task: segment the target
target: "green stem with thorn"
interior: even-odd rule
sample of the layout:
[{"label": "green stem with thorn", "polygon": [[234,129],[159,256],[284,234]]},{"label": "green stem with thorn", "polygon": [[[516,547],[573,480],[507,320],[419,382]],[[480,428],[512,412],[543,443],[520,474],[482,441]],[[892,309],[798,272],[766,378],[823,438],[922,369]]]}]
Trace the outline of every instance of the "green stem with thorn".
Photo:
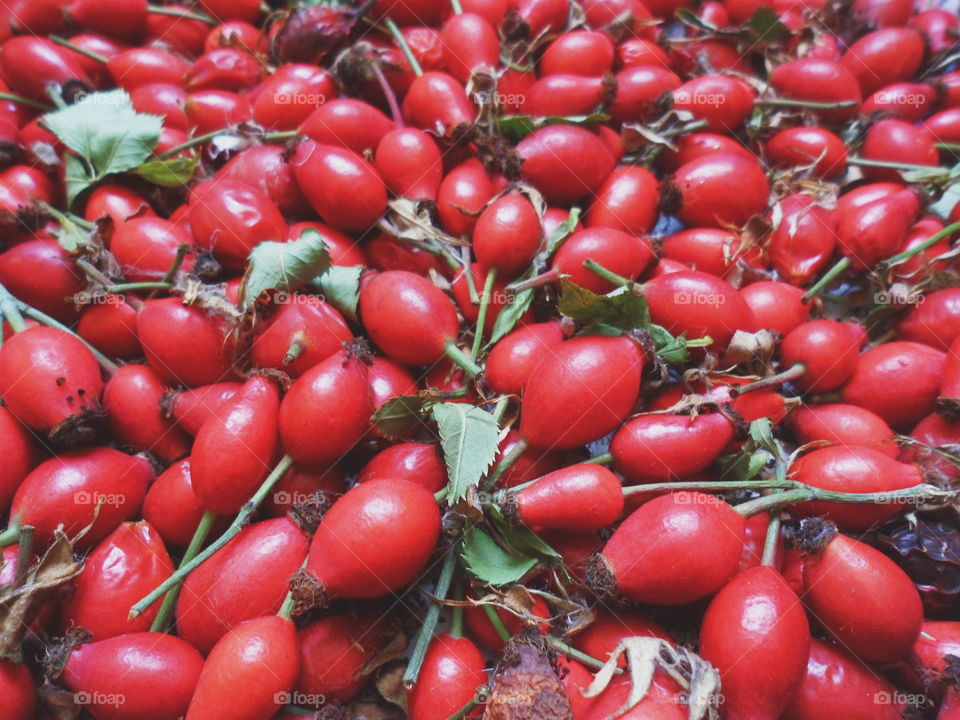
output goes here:
[{"label": "green stem with thorn", "polygon": [[129,616],[132,618],[140,615],[162,595],[178,584],[195,569],[219,550],[241,531],[247,522],[281,478],[292,465],[293,461],[289,455],[285,455],[274,468],[253,496],[241,509],[227,530],[218,538],[189,562],[184,564],[169,578],[139,601],[131,608]]}]

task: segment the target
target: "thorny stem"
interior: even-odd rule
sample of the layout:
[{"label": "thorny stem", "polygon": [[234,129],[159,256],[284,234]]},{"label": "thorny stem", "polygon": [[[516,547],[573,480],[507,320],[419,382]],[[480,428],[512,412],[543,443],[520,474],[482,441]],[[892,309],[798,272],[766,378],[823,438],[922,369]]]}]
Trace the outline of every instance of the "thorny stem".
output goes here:
[{"label": "thorny stem", "polygon": [[292,466],[293,460],[289,455],[285,455],[274,468],[251,499],[243,506],[227,530],[218,538],[189,562],[183,565],[170,577],[134,605],[130,610],[129,617],[134,618],[141,614],[165,592],[179,583],[196,568],[208,559],[240,532],[246,523],[287,470]]},{"label": "thorny stem", "polygon": [[[441,607],[440,602],[432,602],[426,612],[413,649],[411,657],[403,676],[403,682],[407,689],[412,688],[418,677],[439,619]],[[457,565],[459,544],[455,543],[449,550],[444,560],[434,593],[437,600],[442,601],[446,599]]]},{"label": "thorny stem", "polygon": [[471,354],[475,359],[479,354],[483,341],[484,330],[491,300],[493,287],[497,274],[497,268],[491,267],[487,272],[486,278],[480,299],[480,304],[473,343],[471,351]]},{"label": "thorny stem", "polygon": [[[180,568],[194,559],[206,540],[217,516],[210,511],[206,511],[203,515],[187,548],[180,563]],[[167,592],[157,615],[150,628],[150,632],[167,632],[168,621],[178,599],[182,584],[178,583]]]},{"label": "thorny stem", "polygon": [[799,489],[768,495],[743,503],[734,507],[737,512],[746,517],[801,502],[813,501],[860,504],[880,504],[903,503],[914,501],[918,504],[924,500],[955,499],[960,491],[946,491],[932,485],[920,485],[893,491],[869,493],[851,493],[830,491],[798,483]]},{"label": "thorny stem", "polygon": [[662,492],[687,491],[700,491],[705,492],[735,490],[786,489],[807,488],[803,484],[787,480],[744,480],[742,481],[689,481],[665,482],[628,486],[623,487],[624,496]]}]

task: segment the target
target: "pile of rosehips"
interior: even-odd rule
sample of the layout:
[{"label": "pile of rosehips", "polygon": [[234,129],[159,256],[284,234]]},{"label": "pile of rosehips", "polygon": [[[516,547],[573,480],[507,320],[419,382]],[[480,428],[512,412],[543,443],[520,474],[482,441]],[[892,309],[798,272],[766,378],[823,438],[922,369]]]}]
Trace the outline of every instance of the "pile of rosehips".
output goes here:
[{"label": "pile of rosehips", "polygon": [[0,13],[0,720],[360,720],[685,720],[960,719],[960,244],[960,19],[954,11],[908,0],[475,0],[268,1],[12,0]]}]

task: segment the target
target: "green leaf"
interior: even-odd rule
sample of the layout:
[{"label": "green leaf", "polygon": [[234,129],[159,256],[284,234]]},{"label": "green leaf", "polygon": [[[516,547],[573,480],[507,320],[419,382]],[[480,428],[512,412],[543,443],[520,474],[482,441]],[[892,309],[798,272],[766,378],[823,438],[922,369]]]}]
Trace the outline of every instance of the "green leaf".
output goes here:
[{"label": "green leaf", "polygon": [[494,344],[512,331],[520,319],[530,306],[534,298],[534,289],[527,289],[516,293],[507,305],[497,315],[488,345]]},{"label": "green leaf", "polygon": [[607,324],[625,330],[648,326],[650,322],[649,315],[645,299],[626,288],[608,295],[599,295],[564,279],[558,307],[561,313],[579,322]]},{"label": "green leaf", "polygon": [[118,89],[110,91],[91,93],[72,105],[44,116],[43,124],[77,155],[67,155],[65,163],[68,202],[72,202],[81,192],[111,173],[123,172],[140,166],[150,155],[159,140],[163,124],[163,117],[136,112],[126,91]]},{"label": "green leaf", "polygon": [[693,12],[686,8],[678,8],[675,13],[676,18],[686,25],[700,29],[709,32],[714,32],[719,29],[715,26],[706,22],[699,17]]},{"label": "green leaf", "polygon": [[759,7],[749,21],[748,26],[765,45],[776,45],[785,42],[791,35],[790,31],[779,19],[778,15],[771,7]]},{"label": "green leaf", "polygon": [[551,233],[546,242],[546,256],[545,260],[550,258],[562,245],[565,241],[574,231],[580,219],[581,211],[580,207],[572,207],[566,220],[557,225]]},{"label": "green leaf", "polygon": [[498,127],[504,135],[512,139],[517,140],[524,138],[538,129],[550,125],[560,124],[577,125],[593,125],[609,121],[609,116],[601,112],[586,115],[559,117],[558,116],[536,117],[528,115],[510,115],[499,118]]},{"label": "green leaf", "polygon": [[327,301],[352,320],[356,321],[359,298],[360,279],[364,270],[364,266],[344,266],[332,265],[328,270],[313,281]]},{"label": "green leaf", "polygon": [[462,553],[464,563],[469,572],[477,579],[490,585],[499,586],[517,582],[536,565],[537,559],[508,553],[495,543],[491,537],[477,527],[469,527],[465,532]]},{"label": "green leaf", "polygon": [[432,414],[438,425],[444,457],[449,479],[448,490],[448,503],[452,505],[466,497],[468,488],[477,485],[496,457],[499,443],[499,430],[497,421],[492,414],[480,408],[463,403],[442,403],[432,406]]},{"label": "green leaf", "polygon": [[685,335],[674,336],[661,326],[651,323],[647,328],[657,347],[657,353],[667,364],[681,365],[686,361],[689,355]]},{"label": "green leaf", "polygon": [[199,152],[186,157],[173,158],[164,160],[159,159],[146,162],[136,168],[132,172],[154,184],[166,187],[177,187],[186,186],[193,177],[200,160]]},{"label": "green leaf", "polygon": [[773,435],[772,424],[769,418],[760,418],[750,423],[749,430],[750,437],[755,447],[767,450],[775,455],[779,453],[779,447]]},{"label": "green leaf", "polygon": [[773,456],[765,450],[760,449],[752,452],[748,451],[733,455],[727,455],[720,458],[719,462],[723,470],[723,477],[736,481],[746,481],[755,479]]},{"label": "green leaf", "polygon": [[521,525],[513,525],[507,520],[498,506],[494,505],[486,509],[488,519],[492,522],[498,533],[508,546],[520,554],[538,558],[543,561],[553,563],[562,562],[562,556],[540,537],[528,527]]},{"label": "green leaf", "polygon": [[949,185],[936,202],[929,206],[929,210],[944,220],[948,219],[955,206],[960,202],[960,183]]},{"label": "green leaf", "polygon": [[330,257],[320,232],[309,228],[301,234],[300,238],[292,242],[265,241],[258,244],[251,252],[240,290],[241,307],[245,309],[250,307],[260,294],[268,290],[293,291],[306,284],[317,275],[326,271],[330,263]]},{"label": "green leaf", "polygon": [[410,396],[398,396],[389,399],[375,412],[371,419],[374,426],[384,435],[391,439],[396,439],[408,430],[415,427],[423,422],[422,414],[425,409],[426,403],[424,399],[416,395]]}]

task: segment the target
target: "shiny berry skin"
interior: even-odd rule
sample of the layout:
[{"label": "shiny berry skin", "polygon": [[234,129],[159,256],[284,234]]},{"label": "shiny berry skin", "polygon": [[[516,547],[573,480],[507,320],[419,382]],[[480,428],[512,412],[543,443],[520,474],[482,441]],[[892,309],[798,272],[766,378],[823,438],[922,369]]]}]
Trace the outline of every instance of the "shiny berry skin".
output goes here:
[{"label": "shiny berry skin", "polygon": [[784,337],[781,346],[781,365],[785,369],[801,363],[805,368],[804,374],[792,382],[802,390],[819,393],[838,389],[853,375],[860,360],[859,349],[867,340],[865,329],[858,325],[821,318],[804,323],[795,328]]},{"label": "shiny berry skin", "polygon": [[515,517],[524,524],[536,528],[582,532],[602,529],[619,519],[623,509],[624,501],[619,478],[614,473],[599,465],[582,463],[569,466],[542,476],[532,484],[508,496],[508,510],[515,503]]},{"label": "shiny berry skin", "polygon": [[637,345],[626,337],[579,337],[564,342],[535,366],[524,390],[520,434],[525,441],[534,447],[552,449],[570,449],[599,438],[616,427],[632,410],[638,395],[643,364],[643,356]]},{"label": "shiny berry skin", "polygon": [[833,254],[836,242],[835,231],[836,215],[817,203],[813,196],[801,194],[792,194],[781,199],[779,203],[779,223],[771,235],[767,250],[770,263],[786,281],[799,286],[806,285],[820,270],[824,269]]},{"label": "shiny berry skin", "polygon": [[613,169],[615,163],[613,158],[596,135],[583,128],[567,125],[551,125],[536,131],[525,138],[518,144],[517,150],[523,160],[521,168],[524,177],[543,193],[548,202],[564,205],[573,203],[581,197],[598,189]]},{"label": "shiny berry skin", "polygon": [[475,158],[469,158],[445,174],[439,188],[437,198],[437,210],[443,228],[452,235],[461,236],[470,233],[475,226],[477,218],[475,213],[479,213],[496,192],[493,182],[480,161]]},{"label": "shiny berry skin", "polygon": [[192,485],[190,471],[190,460],[187,458],[174,463],[158,476],[150,487],[143,504],[142,513],[145,520],[151,524],[170,548],[183,550],[187,547],[204,513]]},{"label": "shiny berry skin", "polygon": [[716,228],[689,228],[673,234],[663,239],[661,246],[662,258],[680,262],[692,269],[697,270],[724,278],[735,272],[741,264],[739,260],[756,262],[754,248],[743,247],[739,236],[727,230]]},{"label": "shiny berry skin", "polygon": [[[599,557],[604,569],[609,572],[617,593],[637,602],[667,605],[685,604],[712,594],[725,585],[735,572],[744,547],[744,519],[722,500],[697,492],[677,492],[658,497],[646,503],[629,515],[611,536]],[[657,542],[651,546],[650,538],[657,538]]]},{"label": "shiny berry skin", "polygon": [[[946,358],[946,354],[925,345],[904,341],[894,341],[872,347],[861,355],[851,378],[841,390],[843,401],[871,410],[881,417],[895,430],[907,429],[933,411]],[[909,382],[904,383],[904,378],[909,378]]]},{"label": "shiny berry skin", "polygon": [[539,215],[531,203],[524,195],[515,192],[503,195],[490,203],[478,217],[473,232],[473,247],[477,260],[485,266],[495,268],[506,277],[513,277],[526,269],[540,245],[543,232]]},{"label": "shiny berry skin", "polygon": [[685,333],[688,338],[710,337],[716,347],[725,347],[737,330],[752,331],[755,321],[751,310],[740,294],[725,281],[710,274],[694,271],[680,271],[655,278],[644,285],[644,293],[647,299],[653,321],[676,334]]},{"label": "shiny berry skin", "polygon": [[369,336],[378,347],[393,360],[410,365],[422,365],[435,362],[443,356],[445,345],[458,337],[459,322],[454,305],[442,291],[427,279],[410,272],[397,270],[380,273],[365,283],[360,294],[360,319]]},{"label": "shiny berry skin", "polygon": [[281,404],[279,416],[279,428],[283,449],[293,457],[296,462],[312,467],[326,467],[351,450],[368,429],[373,406],[366,365],[359,359],[343,353],[337,353],[309,369],[290,387]]},{"label": "shiny berry skin", "polygon": [[368,461],[357,477],[358,483],[381,479],[402,479],[421,485],[431,492],[436,492],[446,486],[448,480],[446,467],[437,445],[417,442],[408,442],[394,445],[383,450]]},{"label": "shiny berry skin", "polygon": [[284,294],[286,304],[282,304],[273,315],[257,329],[251,351],[251,359],[254,367],[279,369],[296,378],[318,363],[326,359],[341,349],[343,343],[352,339],[352,334],[341,314],[333,307],[318,297]]},{"label": "shiny berry skin", "polygon": [[815,126],[804,126],[781,130],[771,137],[766,146],[768,158],[776,165],[781,167],[812,166],[812,172],[815,176],[830,179],[840,175],[846,168],[847,148],[839,137],[827,129]]},{"label": "shiny berry skin", "polygon": [[336,501],[323,518],[311,544],[306,569],[327,601],[337,598],[363,598],[378,597],[398,589],[415,578],[432,553],[440,532],[440,514],[432,494],[423,487],[404,480],[372,480],[356,486]]},{"label": "shiny berry skin", "polygon": [[893,458],[898,458],[899,450],[894,440],[894,433],[886,422],[874,413],[858,406],[840,403],[835,404],[813,405],[795,408],[789,416],[788,423],[797,440],[802,444],[824,441],[832,445],[855,446],[863,446],[875,449]]},{"label": "shiny berry skin", "polygon": [[577,231],[567,238],[554,256],[552,268],[568,276],[570,281],[596,293],[606,293],[614,288],[614,284],[584,266],[585,261],[592,260],[609,270],[634,280],[642,273],[653,259],[654,254],[649,240],[609,227],[590,227]]},{"label": "shiny berry skin", "polygon": [[721,227],[726,224],[742,225],[752,216],[763,211],[767,206],[770,189],[767,179],[758,162],[740,153],[717,153],[693,160],[680,167],[674,174],[672,182],[680,194],[680,207],[677,213],[680,220],[688,226]]},{"label": "shiny berry skin", "polygon": [[[813,614],[832,636],[861,659],[870,662],[892,662],[904,656],[917,640],[923,619],[923,610],[919,594],[911,579],[890,559],[871,546],[843,535],[836,535],[821,553],[808,557],[804,565],[804,591],[802,598]],[[877,587],[883,587],[883,593],[875,592]]]},{"label": "shiny berry skin", "polygon": [[646,483],[688,478],[706,469],[722,452],[734,437],[734,428],[730,420],[720,413],[699,415],[693,420],[685,415],[647,414],[632,418],[616,432],[610,446],[615,468],[631,483]]},{"label": "shiny berry skin", "polygon": [[599,31],[584,30],[563,33],[550,43],[544,51],[540,63],[540,71],[543,76],[557,74],[579,74],[587,76],[600,76],[611,71],[613,67],[615,50],[614,44],[607,34]]},{"label": "shiny berry skin", "polygon": [[0,511],[6,511],[18,487],[30,471],[40,461],[40,453],[29,432],[6,407],[0,407],[0,453],[4,458],[4,462],[0,467]]},{"label": "shiny berry skin", "polygon": [[179,426],[195,437],[206,420],[216,413],[219,407],[233,396],[241,387],[242,383],[230,381],[201,386],[191,390],[187,390],[169,395],[166,403],[169,407],[169,412]]},{"label": "shiny berry skin", "polygon": [[36,688],[29,670],[26,665],[14,663],[6,660],[0,660],[0,691],[3,695],[5,704],[5,711],[10,720],[32,720],[37,698]]},{"label": "shiny berry skin", "polygon": [[250,498],[269,473],[278,454],[278,417],[280,405],[280,395],[276,384],[266,377],[254,375],[203,424],[195,439],[191,454],[191,474],[193,487],[202,506],[217,514],[231,515],[236,513]]},{"label": "shiny berry skin", "polygon": [[[940,155],[936,145],[938,139],[930,131],[923,127],[919,127],[908,121],[894,118],[885,118],[876,123],[868,132],[861,151],[862,157],[871,160],[936,167],[939,163]],[[871,167],[865,169],[864,173],[868,178],[895,182],[903,177],[901,170],[886,168]]]},{"label": "shiny berry skin", "polygon": [[175,720],[183,716],[194,692],[203,666],[203,658],[194,648],[179,638],[161,633],[137,632],[80,645],[71,651],[66,663],[62,680],[78,697],[86,696],[93,703],[86,708],[96,720]]},{"label": "shiny berry skin", "polygon": [[80,444],[92,440],[95,435],[95,420],[103,387],[99,365],[90,350],[77,338],[58,329],[46,327],[33,327],[9,337],[0,348],[0,396],[6,406],[17,418],[31,429],[46,433],[57,444]]},{"label": "shiny berry skin", "polygon": [[485,661],[475,644],[467,638],[456,638],[445,633],[432,638],[416,683],[407,693],[407,703],[411,720],[444,720],[454,714],[476,696],[477,690],[486,680]]},{"label": "shiny berry skin", "polygon": [[854,116],[857,111],[856,105],[862,100],[862,92],[857,78],[841,63],[825,59],[801,58],[796,60],[789,61],[775,68],[770,76],[770,82],[778,94],[794,99],[828,103],[847,102],[853,103],[852,107],[813,111],[827,122],[841,122]]},{"label": "shiny berry skin", "polygon": [[947,288],[924,295],[924,302],[911,307],[898,324],[900,339],[926,344],[938,350],[946,351],[960,334],[960,288]]},{"label": "shiny berry skin", "polygon": [[110,428],[121,444],[148,452],[167,462],[179,459],[191,451],[188,435],[164,415],[161,409],[161,401],[168,389],[149,365],[130,364],[121,367],[111,377],[104,388],[103,403]]},{"label": "shiny berry skin", "polygon": [[865,96],[893,82],[908,80],[913,77],[924,59],[925,49],[923,35],[912,28],[899,27],[880,29],[862,36],[850,45],[841,60],[841,64],[855,76]]},{"label": "shiny berry skin", "polygon": [[160,601],[135,618],[128,618],[129,608],[172,574],[173,564],[160,536],[147,521],[122,523],[111,535],[93,549],[86,558],[83,572],[76,581],[74,589],[62,608],[61,622],[64,630],[79,626],[90,632],[96,641],[128,633],[148,631],[159,609]]},{"label": "shiny berry skin", "polygon": [[498,66],[500,59],[500,41],[495,27],[484,17],[469,11],[451,16],[444,24],[440,34],[443,45],[444,64],[449,72],[461,82],[466,83],[475,69],[485,66],[492,68]]},{"label": "shiny berry skin", "polygon": [[291,620],[274,615],[269,615],[241,623],[219,641],[207,657],[186,715],[186,720],[254,720],[270,717],[277,708],[277,694],[289,692],[295,683],[300,664],[300,650],[295,626]]},{"label": "shiny berry skin", "polygon": [[511,332],[494,345],[486,361],[485,376],[487,383],[497,392],[508,394],[512,393],[519,394],[530,377],[534,367],[542,357],[560,346],[564,339],[564,333],[558,320],[549,322],[525,325]]},{"label": "shiny berry skin", "polygon": [[724,694],[723,716],[732,719],[775,720],[779,718],[805,673],[810,643],[810,628],[804,609],[796,595],[777,570],[766,566],[759,566],[740,573],[717,594],[708,607],[700,634],[700,654],[719,671]]},{"label": "shiny berry skin", "polygon": [[[922,484],[922,474],[916,465],[899,462],[877,449],[861,446],[832,445],[814,450],[802,456],[791,465],[790,471],[793,479],[826,490],[857,493],[888,492]],[[842,531],[863,531],[899,513],[904,508],[895,504],[849,504],[818,501],[801,503],[792,507],[795,513],[805,516],[824,516],[833,521]]]},{"label": "shiny berry skin", "polygon": [[805,322],[810,312],[810,307],[803,299],[803,290],[783,282],[773,281],[759,281],[741,288],[741,296],[750,308],[756,320],[756,327],[773,331],[783,336]]},{"label": "shiny berry skin", "polygon": [[77,333],[85,340],[109,357],[128,360],[143,355],[137,333],[137,312],[123,295],[106,296],[107,302],[102,304],[88,305],[81,316],[77,328]]},{"label": "shiny berry skin", "polygon": [[468,98],[463,86],[453,76],[443,72],[427,71],[412,82],[403,101],[402,108],[403,116],[415,127],[441,135],[447,134],[456,128],[473,122],[477,110]]},{"label": "shiny berry skin", "polygon": [[321,145],[306,139],[298,145],[291,163],[295,177],[310,204],[323,220],[339,230],[348,231],[361,231],[373,226],[386,209],[387,203],[386,187],[376,168],[362,157],[347,149],[331,145]]},{"label": "shiny berry skin", "polygon": [[596,193],[596,197],[586,216],[587,227],[607,227],[638,235],[648,233],[655,225],[658,215],[659,184],[655,176],[644,168],[633,166],[622,166],[613,170]]},{"label": "shiny berry skin", "polygon": [[338,98],[319,107],[304,121],[300,128],[301,132],[319,144],[340,146],[359,154],[374,151],[382,138],[396,127],[394,123],[378,109],[364,102],[350,98]]},{"label": "shiny berry skin", "polygon": [[425,132],[411,128],[400,128],[391,131],[383,137],[377,147],[374,163],[388,189],[395,195],[420,200],[435,200],[443,175],[441,153],[435,141]]},{"label": "shiny berry skin", "polygon": [[77,315],[73,298],[83,291],[86,285],[82,273],[73,259],[55,240],[35,239],[14,245],[0,255],[0,281],[15,297],[62,322],[71,323]]},{"label": "shiny berry skin", "polygon": [[674,107],[692,113],[695,119],[701,119],[707,122],[706,130],[714,132],[732,132],[744,123],[752,111],[756,92],[747,82],[733,76],[727,75],[708,74],[689,80],[672,92]]},{"label": "shiny berry skin", "polygon": [[134,517],[138,512],[154,474],[148,461],[141,457],[127,455],[111,448],[91,448],[63,453],[40,464],[26,477],[15,494],[10,513],[11,519],[34,526],[37,545],[46,545],[53,539],[55,530],[61,525],[70,537],[92,524],[86,535],[73,543],[76,548],[90,548],[103,540],[121,523]]},{"label": "shiny berry skin", "polygon": [[250,525],[186,578],[176,608],[177,634],[206,655],[219,640],[245,621],[278,611],[288,588],[289,580],[306,558],[308,539],[287,517],[263,521]]}]

